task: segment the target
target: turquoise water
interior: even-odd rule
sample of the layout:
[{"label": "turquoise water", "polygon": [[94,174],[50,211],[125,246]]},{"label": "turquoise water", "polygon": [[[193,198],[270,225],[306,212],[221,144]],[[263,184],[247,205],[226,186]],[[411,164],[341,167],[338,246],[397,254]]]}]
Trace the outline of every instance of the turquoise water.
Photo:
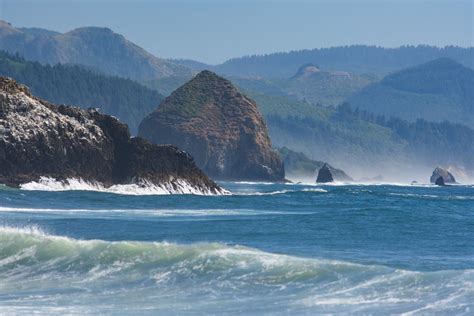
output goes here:
[{"label": "turquoise water", "polygon": [[357,185],[326,186],[267,184],[223,183],[234,194],[230,196],[138,196],[82,191],[51,192],[0,188],[0,314],[121,314],[282,314],[349,313],[372,314],[404,313],[411,314],[474,314],[474,186],[433,187],[429,186]]}]

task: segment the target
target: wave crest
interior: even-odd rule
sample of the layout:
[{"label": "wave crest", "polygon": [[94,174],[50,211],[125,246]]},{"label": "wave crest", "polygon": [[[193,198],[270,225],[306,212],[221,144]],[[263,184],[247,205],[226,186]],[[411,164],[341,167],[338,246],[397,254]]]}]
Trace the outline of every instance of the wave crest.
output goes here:
[{"label": "wave crest", "polygon": [[[142,181],[139,183],[114,185],[110,187],[104,187],[102,184],[98,183],[89,182],[79,178],[71,178],[64,181],[59,181],[55,179],[47,177],[42,177],[37,181],[29,182],[20,186],[20,188],[24,190],[41,191],[68,191],[72,190],[83,191],[92,191],[128,195],[158,195],[181,194],[208,195],[215,195],[215,194],[205,189],[194,186],[185,179],[175,179],[172,183],[154,184],[146,181]],[[222,189],[221,194],[230,194],[230,193]]]},{"label": "wave crest", "polygon": [[[375,265],[365,265],[335,260],[302,258],[266,252],[251,248],[214,243],[179,244],[162,242],[83,240],[51,235],[36,227],[0,227],[0,296],[6,299],[0,303],[1,310],[15,313],[19,311],[41,311],[47,314],[76,311],[84,313],[121,313],[126,309],[127,313],[139,313],[155,311],[166,313],[189,313],[192,305],[196,313],[277,313],[292,311],[296,313],[346,313],[350,311],[362,313],[387,313],[418,312],[422,313],[465,312],[474,307],[474,270],[423,272],[410,271]],[[50,309],[65,302],[86,302],[61,311]]]}]

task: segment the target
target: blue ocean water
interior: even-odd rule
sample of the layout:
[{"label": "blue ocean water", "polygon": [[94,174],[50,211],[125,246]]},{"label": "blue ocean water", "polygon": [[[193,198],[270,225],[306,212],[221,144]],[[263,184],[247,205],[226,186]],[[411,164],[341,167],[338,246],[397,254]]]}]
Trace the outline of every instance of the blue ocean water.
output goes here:
[{"label": "blue ocean water", "polygon": [[48,192],[0,188],[0,314],[147,314],[216,314],[220,315],[348,313],[371,314],[474,314],[474,186],[433,187],[429,186],[363,185],[320,186],[296,184],[221,183],[234,194],[230,196],[155,195],[139,196],[83,191]]}]

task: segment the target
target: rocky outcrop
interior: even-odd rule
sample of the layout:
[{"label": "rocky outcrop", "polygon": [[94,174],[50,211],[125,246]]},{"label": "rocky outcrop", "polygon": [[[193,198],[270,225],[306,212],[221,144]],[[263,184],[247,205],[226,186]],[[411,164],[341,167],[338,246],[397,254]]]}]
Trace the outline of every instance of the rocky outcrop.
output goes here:
[{"label": "rocky outcrop", "polygon": [[139,135],[157,144],[172,144],[190,153],[201,168],[213,178],[223,180],[274,181],[284,181],[284,169],[283,164],[277,153],[272,149],[266,126],[258,110],[255,102],[241,93],[227,80],[209,71],[202,71],[193,79],[173,92],[157,109],[143,120],[139,128]]},{"label": "rocky outcrop", "polygon": [[329,183],[334,181],[330,166],[328,164],[324,164],[319,170],[316,182],[319,183]]},{"label": "rocky outcrop", "polygon": [[75,107],[57,106],[32,96],[27,88],[8,78],[0,77],[0,182],[13,187],[45,177],[61,180],[75,178],[91,182],[97,182],[107,187],[116,184],[150,184],[167,187],[171,191],[179,192],[183,184],[193,187],[197,193],[220,193],[224,191],[205,175],[194,163],[190,155],[171,146],[155,146],[140,138],[131,138],[128,127],[113,117],[102,114],[95,110],[83,110]]},{"label": "rocky outcrop", "polygon": [[346,172],[341,169],[336,168],[322,161],[312,160],[303,153],[294,151],[286,147],[278,148],[278,153],[283,160],[285,167],[285,173],[287,178],[291,180],[295,179],[296,180],[308,181],[313,182],[320,168],[327,164],[335,181],[349,182],[354,181]]},{"label": "rocky outcrop", "polygon": [[436,181],[441,177],[443,180],[445,184],[452,183],[456,183],[456,181],[453,175],[445,169],[441,168],[442,167],[437,167],[433,172],[433,173],[430,179],[430,183],[436,184]]},{"label": "rocky outcrop", "polygon": [[442,176],[441,176],[437,178],[435,182],[436,185],[440,186],[444,186],[446,185]]}]

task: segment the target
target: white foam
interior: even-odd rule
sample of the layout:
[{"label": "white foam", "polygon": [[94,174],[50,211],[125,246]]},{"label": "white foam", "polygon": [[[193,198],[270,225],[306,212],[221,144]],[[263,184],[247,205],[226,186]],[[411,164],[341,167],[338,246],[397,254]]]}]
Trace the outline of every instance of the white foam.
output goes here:
[{"label": "white foam", "polygon": [[[182,244],[162,242],[83,240],[47,234],[36,227],[0,227],[0,264],[1,294],[0,311],[13,314],[50,313],[105,314],[180,314],[226,314],[236,310],[240,314],[323,314],[327,313],[342,314],[459,314],[461,307],[468,315],[472,308],[474,270],[411,271],[371,264],[359,264],[346,261],[299,257],[262,251],[258,249],[219,243],[202,243]],[[90,311],[80,310],[87,305]],[[60,310],[64,303],[67,309]]]},{"label": "white foam", "polygon": [[310,192],[327,193],[328,191],[324,189],[320,188],[305,188],[301,190],[281,190],[266,192],[244,192],[234,193],[233,195],[254,196],[276,195],[291,193],[304,192]]},{"label": "white foam", "polygon": [[41,191],[69,191],[73,190],[82,191],[93,191],[127,195],[158,195],[181,194],[208,195],[221,195],[230,194],[227,190],[221,189],[216,193],[206,188],[196,187],[184,179],[175,179],[169,182],[160,184],[155,184],[145,181],[141,181],[138,183],[114,185],[106,188],[102,184],[98,183],[89,182],[79,178],[71,178],[64,181],[58,181],[55,179],[47,177],[42,177],[37,181],[30,182],[20,186],[20,188],[24,190]]},{"label": "white foam", "polygon": [[474,196],[467,196],[449,195],[443,196],[441,195],[423,194],[403,193],[389,193],[389,195],[396,196],[407,197],[422,198],[435,199],[456,200],[474,200]]},{"label": "white foam", "polygon": [[37,213],[49,213],[65,215],[84,214],[82,213],[94,214],[100,216],[127,216],[162,217],[187,216],[193,217],[206,216],[249,216],[268,215],[309,214],[313,214],[310,212],[300,212],[278,211],[255,210],[249,209],[71,209],[49,208],[36,208],[14,207],[0,207],[0,212]]}]

